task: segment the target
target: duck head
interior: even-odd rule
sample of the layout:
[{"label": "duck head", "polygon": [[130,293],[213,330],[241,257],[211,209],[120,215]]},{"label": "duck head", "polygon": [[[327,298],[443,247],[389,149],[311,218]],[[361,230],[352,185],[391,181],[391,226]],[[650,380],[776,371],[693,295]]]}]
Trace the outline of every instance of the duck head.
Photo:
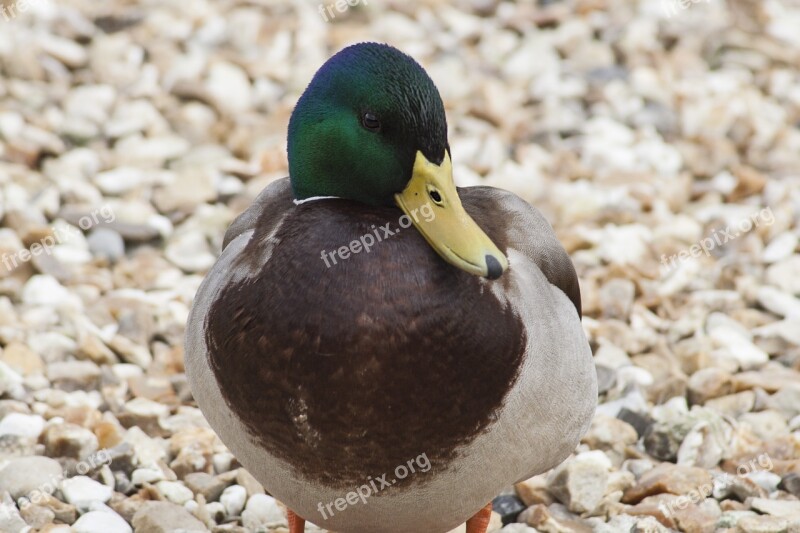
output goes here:
[{"label": "duck head", "polygon": [[[463,207],[454,183],[444,107],[437,88],[422,67],[409,56],[388,45],[373,43],[361,43],[344,49],[327,61],[318,71],[296,105],[289,124],[288,147],[289,171],[294,196],[299,201],[317,197],[337,197],[356,201],[373,206],[396,206],[409,216],[417,230],[443,259],[456,267],[475,275],[496,279],[508,268],[507,258],[467,213]],[[436,216],[421,218],[417,213],[423,209],[431,209]]]}]

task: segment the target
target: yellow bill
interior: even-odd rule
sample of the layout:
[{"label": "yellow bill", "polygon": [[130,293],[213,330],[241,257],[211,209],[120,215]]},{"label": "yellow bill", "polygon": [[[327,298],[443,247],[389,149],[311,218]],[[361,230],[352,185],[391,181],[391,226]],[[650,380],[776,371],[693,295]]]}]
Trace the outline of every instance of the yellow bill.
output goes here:
[{"label": "yellow bill", "polygon": [[[508,267],[508,261],[506,257],[468,214],[462,206],[453,178],[451,159],[448,152],[440,166],[432,163],[419,151],[416,156],[412,177],[407,186],[401,193],[395,195],[396,203],[410,218],[417,229],[442,258],[451,264],[472,274],[492,279],[498,279]],[[436,217],[422,218],[417,215],[425,205],[430,205]]]}]

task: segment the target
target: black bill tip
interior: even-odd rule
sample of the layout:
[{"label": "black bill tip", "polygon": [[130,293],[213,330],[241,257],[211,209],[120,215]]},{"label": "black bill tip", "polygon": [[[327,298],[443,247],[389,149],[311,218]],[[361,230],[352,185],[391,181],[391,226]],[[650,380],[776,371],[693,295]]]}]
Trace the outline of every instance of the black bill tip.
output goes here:
[{"label": "black bill tip", "polygon": [[499,279],[503,273],[503,269],[501,264],[498,259],[491,255],[486,255],[485,260],[487,267],[487,273],[486,277],[491,280]]}]

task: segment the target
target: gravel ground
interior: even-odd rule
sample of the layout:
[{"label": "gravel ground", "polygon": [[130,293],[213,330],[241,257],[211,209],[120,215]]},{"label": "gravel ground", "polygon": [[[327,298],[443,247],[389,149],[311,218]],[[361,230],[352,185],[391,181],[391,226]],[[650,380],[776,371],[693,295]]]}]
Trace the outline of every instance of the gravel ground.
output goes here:
[{"label": "gravel ground", "polygon": [[182,334],[193,295],[219,251],[224,229],[267,183],[286,174],[285,133],[289,114],[305,83],[331,53],[356,40],[386,40],[418,58],[436,81],[447,106],[456,178],[460,185],[486,184],[511,189],[544,211],[572,256],[582,282],[586,331],[596,356],[601,395],[595,422],[574,456],[557,469],[520,484],[497,497],[492,529],[513,532],[800,531],[800,3],[787,0],[581,0],[418,2],[351,0],[342,13],[331,0],[251,1],[5,0],[0,21],[0,531],[66,533],[286,531],[283,511],[222,445],[193,404],[183,371]]}]

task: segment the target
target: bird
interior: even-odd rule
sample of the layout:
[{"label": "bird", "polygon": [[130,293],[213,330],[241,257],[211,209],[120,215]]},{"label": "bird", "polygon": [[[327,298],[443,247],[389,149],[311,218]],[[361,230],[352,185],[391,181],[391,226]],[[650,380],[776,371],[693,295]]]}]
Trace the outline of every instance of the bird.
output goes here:
[{"label": "bird", "polygon": [[272,181],[226,231],[219,257],[196,292],[185,334],[185,372],[197,405],[226,446],[272,496],[285,505],[290,533],[302,533],[307,521],[340,533],[444,533],[465,523],[468,533],[485,533],[490,520],[493,498],[511,485],[555,467],[572,454],[595,414],[597,387],[592,352],[582,327],[579,281],[573,263],[544,215],[514,193],[488,186],[456,187],[444,104],[436,85],[418,61],[387,43],[363,42],[344,47],[320,67],[294,106],[287,128],[288,177]]}]

